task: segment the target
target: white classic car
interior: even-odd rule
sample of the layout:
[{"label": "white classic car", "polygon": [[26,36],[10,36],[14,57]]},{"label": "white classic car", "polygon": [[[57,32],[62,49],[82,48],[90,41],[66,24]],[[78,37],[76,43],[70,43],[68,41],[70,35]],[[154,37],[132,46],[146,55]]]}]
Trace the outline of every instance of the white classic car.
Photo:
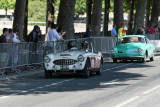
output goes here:
[{"label": "white classic car", "polygon": [[79,73],[83,75],[83,77],[87,78],[89,77],[91,73],[95,73],[98,75],[102,74],[101,73],[101,69],[103,64],[103,58],[101,53],[100,52],[96,53],[93,53],[93,48],[91,43],[89,43],[86,41],[80,42],[82,43],[70,41],[67,43],[62,43],[56,44],[56,48],[54,49],[57,51],[46,55],[44,58],[44,63],[45,77],[47,78],[51,78],[53,74],[53,73],[58,74],[79,74]]}]

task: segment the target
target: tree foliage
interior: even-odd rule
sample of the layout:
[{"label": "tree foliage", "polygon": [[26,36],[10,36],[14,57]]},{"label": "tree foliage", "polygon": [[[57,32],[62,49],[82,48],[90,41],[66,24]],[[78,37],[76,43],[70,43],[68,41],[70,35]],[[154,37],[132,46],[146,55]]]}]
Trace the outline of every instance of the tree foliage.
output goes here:
[{"label": "tree foliage", "polygon": [[30,21],[45,21],[46,19],[46,0],[36,1],[38,0],[29,0],[28,9],[28,16]]},{"label": "tree foliage", "polygon": [[0,9],[6,9],[4,10],[9,9],[14,9],[15,8],[15,4],[16,0],[0,0]]}]

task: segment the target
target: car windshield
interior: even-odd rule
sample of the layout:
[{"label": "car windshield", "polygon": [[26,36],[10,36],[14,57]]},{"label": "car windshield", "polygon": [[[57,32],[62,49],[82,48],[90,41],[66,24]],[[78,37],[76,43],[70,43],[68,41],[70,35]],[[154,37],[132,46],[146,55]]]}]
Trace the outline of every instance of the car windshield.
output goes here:
[{"label": "car windshield", "polygon": [[121,43],[144,43],[145,41],[143,37],[125,37],[121,39],[120,42]]},{"label": "car windshield", "polygon": [[92,46],[91,43],[86,42],[88,43],[84,44],[86,43],[82,43],[85,41],[67,41],[63,42],[57,42],[55,47],[57,52],[68,51],[76,51],[83,50],[87,50],[91,51],[92,50]]}]

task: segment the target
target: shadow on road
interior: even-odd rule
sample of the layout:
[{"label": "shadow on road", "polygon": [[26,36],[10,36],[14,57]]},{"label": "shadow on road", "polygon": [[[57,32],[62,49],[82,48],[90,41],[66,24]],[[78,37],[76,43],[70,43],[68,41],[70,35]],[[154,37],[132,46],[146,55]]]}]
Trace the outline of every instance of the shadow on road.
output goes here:
[{"label": "shadow on road", "polygon": [[[61,83],[47,87],[40,89],[38,89],[24,94],[45,94],[53,92],[58,92],[77,91],[81,91],[97,89],[100,90],[104,88],[108,88],[115,87],[130,85],[131,84],[123,84],[123,82],[130,80],[137,80],[141,78],[141,77],[145,77],[144,75],[140,74],[140,73],[152,68],[155,67],[148,64],[145,64],[137,62],[127,63],[117,63],[115,64],[110,62],[106,62],[104,65],[103,71],[104,70],[105,70],[102,75],[98,76],[94,74],[89,78],[87,79],[85,79],[80,76],[69,75],[65,76],[54,76],[54,77],[50,79],[46,79],[44,78],[44,74],[35,75],[30,77],[21,78],[16,80],[2,81],[1,80],[0,87],[0,96],[9,95],[14,93],[18,93],[24,91],[26,91],[30,89],[36,88],[41,86],[41,87],[62,81],[66,80],[73,79],[73,80],[66,82]],[[117,83],[113,84],[101,85],[101,83],[106,83],[111,81],[117,79]],[[122,66],[126,64],[130,64],[131,65]],[[115,68],[118,66],[119,66],[119,68]],[[135,70],[135,71],[133,70],[134,68]],[[110,71],[109,69],[110,67]]]}]

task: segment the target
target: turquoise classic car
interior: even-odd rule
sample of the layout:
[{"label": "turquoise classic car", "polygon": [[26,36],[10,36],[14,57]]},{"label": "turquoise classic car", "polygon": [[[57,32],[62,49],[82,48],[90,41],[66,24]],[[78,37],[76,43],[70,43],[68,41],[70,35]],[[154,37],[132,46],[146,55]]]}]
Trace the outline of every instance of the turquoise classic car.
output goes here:
[{"label": "turquoise classic car", "polygon": [[111,53],[111,57],[112,57],[114,63],[116,63],[118,59],[119,60],[125,61],[129,60],[133,61],[134,60],[138,60],[144,62],[146,62],[147,59],[150,59],[150,61],[154,61],[154,52],[155,48],[153,44],[151,44],[149,39],[146,36],[142,35],[128,35],[123,37],[122,36],[121,40],[118,41],[116,45],[113,49]]}]

